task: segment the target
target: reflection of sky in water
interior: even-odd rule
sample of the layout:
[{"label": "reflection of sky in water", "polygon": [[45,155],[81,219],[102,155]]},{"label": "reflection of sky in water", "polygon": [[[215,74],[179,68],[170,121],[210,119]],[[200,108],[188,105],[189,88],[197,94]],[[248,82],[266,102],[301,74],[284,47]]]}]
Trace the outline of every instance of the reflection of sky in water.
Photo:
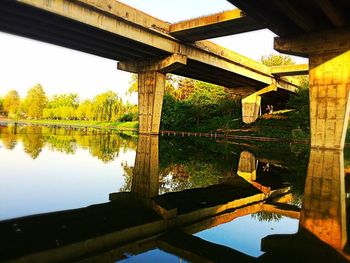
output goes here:
[{"label": "reflection of sky in water", "polygon": [[173,255],[158,249],[154,249],[140,254],[139,255],[131,256],[121,261],[127,263],[140,262],[144,263],[165,262],[169,263],[174,262],[181,262],[186,263],[187,261],[178,257],[178,256]]},{"label": "reflection of sky in water", "polygon": [[34,160],[22,150],[22,142],[18,142],[17,146],[12,150],[7,150],[0,144],[0,220],[27,215],[82,207],[98,203],[109,202],[109,193],[116,192],[124,185],[124,171],[121,166],[121,162],[127,162],[129,166],[134,164],[135,156],[135,151],[130,150],[120,149],[119,156],[111,162],[105,163],[90,155],[89,151],[78,148],[75,154],[67,154],[49,150],[48,147],[44,147],[38,157]]},{"label": "reflection of sky in water", "polygon": [[195,236],[214,243],[229,247],[251,256],[257,257],[264,253],[261,250],[261,239],[268,235],[277,234],[292,234],[297,232],[299,220],[283,217],[278,221],[273,221],[269,222],[265,221],[260,221],[254,218],[250,215],[248,215],[236,219],[232,221],[198,233]]}]

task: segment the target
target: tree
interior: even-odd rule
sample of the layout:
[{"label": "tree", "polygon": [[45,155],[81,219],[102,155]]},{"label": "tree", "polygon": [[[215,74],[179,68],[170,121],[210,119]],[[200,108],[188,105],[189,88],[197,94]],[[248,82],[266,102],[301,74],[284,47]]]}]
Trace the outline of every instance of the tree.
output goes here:
[{"label": "tree", "polygon": [[127,95],[131,95],[134,92],[138,93],[138,76],[137,74],[133,74],[132,73],[131,78],[129,82],[129,87],[127,92],[126,93]]},{"label": "tree", "polygon": [[106,92],[98,95],[94,98],[93,103],[93,108],[94,120],[101,121],[110,121],[114,122],[118,120],[120,117],[123,111],[123,105],[122,101],[115,92],[111,91]]},{"label": "tree", "polygon": [[261,57],[260,61],[265,65],[270,67],[273,66],[292,65],[296,64],[291,57],[287,55],[275,54],[270,53],[272,54],[266,55]]},{"label": "tree", "polygon": [[93,118],[93,105],[91,101],[92,100],[84,100],[79,106],[76,111],[76,117],[81,120],[92,120]]},{"label": "tree", "polygon": [[47,103],[47,98],[45,93],[41,85],[37,84],[27,92],[27,95],[24,101],[24,110],[27,116],[31,118],[37,119],[42,117],[43,115],[43,111]]},{"label": "tree", "polygon": [[7,112],[9,118],[17,118],[20,110],[20,98],[18,92],[15,90],[10,90],[6,95],[4,98],[3,105],[4,111]]},{"label": "tree", "polygon": [[3,99],[4,98],[0,97],[0,114],[3,110]]},{"label": "tree", "polygon": [[77,119],[76,112],[75,112],[79,105],[79,98],[78,94],[74,93],[67,93],[69,94],[64,94],[54,95],[49,101],[46,106],[46,107],[43,112],[43,117],[45,118],[62,119]]}]

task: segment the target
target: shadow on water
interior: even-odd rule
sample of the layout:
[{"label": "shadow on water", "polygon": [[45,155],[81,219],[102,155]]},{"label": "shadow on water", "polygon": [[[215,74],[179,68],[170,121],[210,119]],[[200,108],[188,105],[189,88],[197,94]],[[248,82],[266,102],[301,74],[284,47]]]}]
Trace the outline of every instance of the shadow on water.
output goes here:
[{"label": "shadow on water", "polygon": [[[212,140],[204,138],[191,138],[123,135],[112,132],[82,129],[66,129],[35,126],[15,127],[0,127],[0,139],[4,149],[13,150],[21,143],[24,152],[34,159],[38,158],[45,147],[56,152],[73,155],[82,149],[105,164],[114,160],[122,149],[134,149],[136,153],[135,162],[122,164],[124,172],[124,184],[114,193],[106,193],[111,201],[82,208],[32,215],[0,221],[1,261],[36,262],[112,262],[119,260],[145,261],[151,256],[176,261],[180,258],[188,261],[219,262],[321,262],[347,262],[349,251],[347,244],[346,198],[347,186],[345,174],[348,161],[344,159],[343,151],[309,150],[305,145],[297,145],[269,143],[254,143]],[[268,228],[285,224],[285,219],[298,223],[294,232],[286,231],[276,232],[269,230],[259,240],[259,252],[247,253],[237,244],[222,240],[231,238],[224,234],[215,235],[210,232],[223,226],[231,226],[233,236],[235,232],[251,237],[257,234],[249,228],[249,224],[262,228],[264,223]],[[244,231],[231,224],[242,220]],[[209,238],[202,237],[205,231]]]}]

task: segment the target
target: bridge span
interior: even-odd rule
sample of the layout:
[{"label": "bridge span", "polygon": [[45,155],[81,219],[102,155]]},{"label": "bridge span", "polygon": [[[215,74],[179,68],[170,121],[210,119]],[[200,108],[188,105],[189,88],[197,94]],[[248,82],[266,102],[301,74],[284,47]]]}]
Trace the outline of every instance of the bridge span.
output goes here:
[{"label": "bridge span", "polygon": [[[74,49],[119,61],[117,68],[139,74],[139,132],[145,134],[158,134],[165,83],[165,74],[171,72],[175,74],[225,86],[229,88],[246,87],[254,87],[258,92],[243,101],[243,120],[249,124],[258,117],[258,110],[262,94],[295,92],[299,82],[288,76],[310,72],[310,93],[311,145],[315,147],[343,149],[349,114],[350,60],[350,5],[348,1],[316,1],[312,0],[280,1],[229,0],[240,9],[172,24],[167,23],[117,1],[111,0],[5,0],[0,3],[0,30]],[[309,66],[300,66],[293,68],[271,68],[202,39],[245,32],[262,28],[267,28],[276,33],[274,48],[283,53],[309,57]]]},{"label": "bridge span", "polygon": [[[278,91],[281,97],[286,97],[288,93],[296,91],[299,83],[296,79],[272,73],[272,69],[268,67],[208,41],[188,42],[188,38],[183,38],[184,34],[177,34],[176,24],[172,25],[119,2],[114,0],[48,0],[6,0],[0,2],[0,30],[6,32],[50,43],[119,61],[118,69],[136,73],[139,77],[139,97],[140,133],[157,134],[159,130],[160,119],[165,81],[165,74],[170,72],[182,76],[196,79],[232,88],[252,87],[258,90],[273,85],[273,92]],[[251,19],[237,11],[231,12],[228,17],[224,13],[226,27],[241,28],[236,32],[261,28]],[[255,107],[247,104],[245,112],[249,118],[257,119],[259,113],[255,111]],[[218,24],[205,22],[201,30],[216,32],[211,27]],[[252,103],[258,107],[260,103],[259,94]],[[191,35],[198,34],[191,31]]]}]

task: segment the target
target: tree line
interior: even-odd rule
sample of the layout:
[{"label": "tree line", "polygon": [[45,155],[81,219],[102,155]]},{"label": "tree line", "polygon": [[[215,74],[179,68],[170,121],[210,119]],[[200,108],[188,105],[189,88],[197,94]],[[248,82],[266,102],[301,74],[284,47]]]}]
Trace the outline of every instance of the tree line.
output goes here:
[{"label": "tree line", "polygon": [[[224,87],[204,82],[173,75],[167,74],[161,121],[161,129],[165,130],[208,131],[220,128],[240,128],[242,124],[241,119],[241,97],[228,92]],[[9,91],[4,98],[0,100],[0,114],[2,110],[9,118],[16,119],[21,118],[34,119],[79,120],[109,122],[128,121],[136,121],[138,117],[137,105],[124,104],[118,94],[112,91],[102,93],[89,100],[80,101],[78,94],[70,93],[56,95],[48,99],[42,86],[39,84],[29,90],[25,98],[21,99],[15,90]],[[297,121],[301,118],[307,127],[308,121],[308,85],[305,77],[301,77],[306,88],[300,91],[299,96],[291,96],[288,106],[298,109],[296,115]],[[272,54],[261,58],[261,62],[268,66],[296,64],[290,56]],[[133,74],[130,82],[129,93],[137,92],[138,86],[137,75]]]},{"label": "tree line", "polygon": [[63,120],[74,120],[97,121],[106,122],[129,121],[137,120],[137,106],[129,103],[124,104],[118,94],[112,91],[108,91],[97,95],[92,99],[80,101],[78,94],[72,93],[67,93],[54,95],[49,99],[41,85],[37,84],[33,88],[29,89],[25,98],[21,99],[17,91],[15,90],[10,90],[0,101],[0,112],[1,112],[11,119],[40,119]]},{"label": "tree line", "polygon": [[[161,120],[161,129],[166,130],[196,130],[201,129],[205,130],[215,128],[228,124],[231,126],[234,121],[241,118],[241,104],[239,96],[234,96],[228,92],[224,87],[197,80],[176,76],[171,74],[167,74]],[[138,83],[136,73],[131,78],[129,93],[133,92],[137,92]]]}]

